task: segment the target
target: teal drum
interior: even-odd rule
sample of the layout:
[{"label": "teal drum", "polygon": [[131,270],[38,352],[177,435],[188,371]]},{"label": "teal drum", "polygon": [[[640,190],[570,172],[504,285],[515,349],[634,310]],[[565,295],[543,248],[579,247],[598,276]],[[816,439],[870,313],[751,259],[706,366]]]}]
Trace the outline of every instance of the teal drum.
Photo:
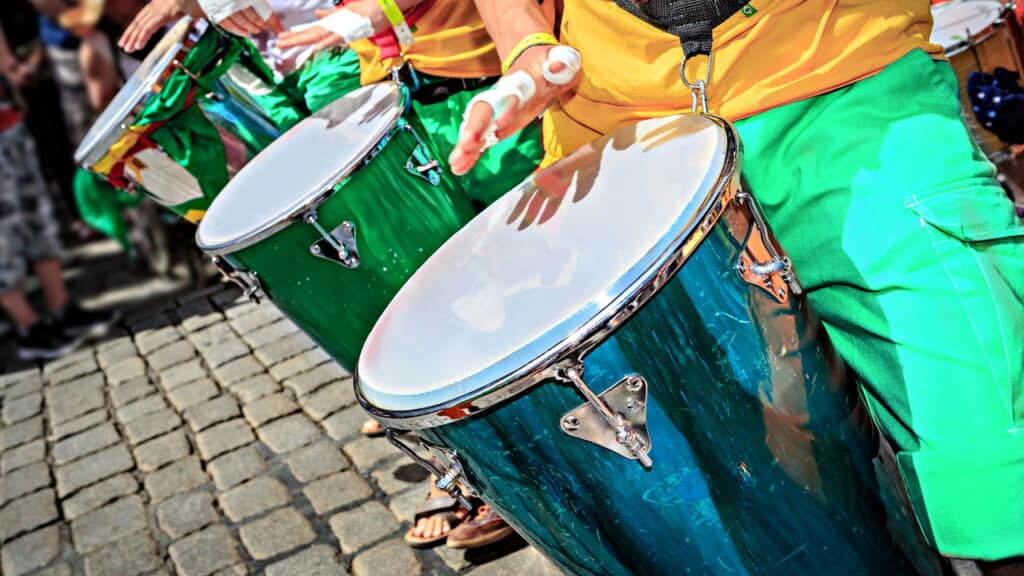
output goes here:
[{"label": "teal drum", "polygon": [[802,294],[791,267],[739,178],[737,136],[726,122],[698,114],[644,121],[600,139],[537,174],[490,207],[435,253],[392,301],[367,339],[357,370],[357,395],[364,408],[394,429],[415,429],[434,458],[420,461],[440,476],[439,485],[457,494],[477,493],[563,570],[573,574],[779,574],[895,575],[913,571],[890,534],[873,467],[873,428],[842,364]]},{"label": "teal drum", "polygon": [[249,295],[264,294],[346,368],[352,370],[367,334],[396,292],[429,255],[476,214],[469,200],[423,142],[423,128],[410,108],[403,88],[387,82],[355,90],[301,121],[252,160],[217,197],[197,229],[196,244],[212,256],[224,274],[242,286]]}]

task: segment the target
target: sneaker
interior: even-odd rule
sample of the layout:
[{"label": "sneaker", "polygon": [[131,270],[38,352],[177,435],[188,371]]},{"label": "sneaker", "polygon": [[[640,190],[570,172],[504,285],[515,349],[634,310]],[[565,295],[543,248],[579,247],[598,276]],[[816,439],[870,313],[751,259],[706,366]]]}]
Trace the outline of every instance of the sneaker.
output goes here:
[{"label": "sneaker", "polygon": [[40,320],[25,333],[17,335],[17,355],[22,360],[52,360],[65,355],[75,350],[80,343],[80,339],[74,337],[62,330],[55,324]]},{"label": "sneaker", "polygon": [[69,303],[64,308],[59,317],[58,323],[65,332],[73,337],[96,338],[106,335],[119,318],[119,314],[115,312],[86,310],[73,303]]}]

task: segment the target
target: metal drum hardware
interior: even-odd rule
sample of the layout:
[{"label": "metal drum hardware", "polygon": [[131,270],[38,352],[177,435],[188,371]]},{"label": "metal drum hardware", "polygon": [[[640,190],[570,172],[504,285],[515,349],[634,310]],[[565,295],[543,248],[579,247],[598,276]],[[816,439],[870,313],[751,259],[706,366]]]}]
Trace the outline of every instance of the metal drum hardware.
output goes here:
[{"label": "metal drum hardware", "polygon": [[253,271],[242,271],[238,270],[232,266],[221,256],[213,256],[212,261],[217,270],[227,279],[234,283],[243,291],[243,296],[248,298],[253,302],[257,304],[261,302],[260,294],[265,293],[263,289],[257,273]]},{"label": "metal drum hardware", "polygon": [[748,204],[753,217],[755,230],[750,231],[735,268],[745,282],[763,289],[780,303],[786,302],[790,292],[794,295],[801,295],[803,291],[793,271],[789,257],[782,256],[769,237],[768,228],[757,203],[747,192],[741,192],[736,195],[736,202],[741,205]]},{"label": "metal drum hardware", "polygon": [[399,439],[392,428],[386,428],[386,436],[388,441],[419,465],[433,474],[436,479],[436,486],[454,498],[467,510],[472,510],[473,506],[466,496],[474,496],[468,485],[464,486],[465,477],[462,465],[458,458],[457,452],[429,444],[421,440],[421,445],[435,458],[437,463],[422,457],[414,450]]},{"label": "metal drum hardware", "polygon": [[643,377],[636,375],[627,376],[599,395],[595,394],[585,383],[579,365],[564,369],[563,378],[571,382],[588,401],[565,414],[560,421],[561,430],[569,435],[590,442],[614,452],[625,458],[638,461],[646,468],[652,467],[652,461],[648,454],[652,445],[647,430],[647,382]]},{"label": "metal drum hardware", "polygon": [[338,263],[350,269],[358,268],[360,264],[360,258],[357,250],[355,224],[349,221],[344,221],[328,233],[318,222],[315,210],[311,210],[302,217],[305,222],[315,228],[322,238],[311,245],[309,249],[312,255],[321,258]]}]

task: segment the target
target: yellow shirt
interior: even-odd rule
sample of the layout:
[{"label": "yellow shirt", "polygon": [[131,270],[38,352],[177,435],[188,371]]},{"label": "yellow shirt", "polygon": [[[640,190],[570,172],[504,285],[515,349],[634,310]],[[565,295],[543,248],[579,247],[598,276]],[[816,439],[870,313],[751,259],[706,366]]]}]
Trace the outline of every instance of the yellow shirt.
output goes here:
[{"label": "yellow shirt", "polygon": [[394,58],[382,61],[376,46],[368,40],[353,43],[352,48],[360,56],[361,72],[361,81],[364,85],[379,81],[389,76],[391,68],[400,64],[402,60],[408,62],[415,70],[437,76],[460,78],[476,78],[501,75],[500,59],[472,0],[437,0],[413,26],[416,42],[405,50],[401,58]]},{"label": "yellow shirt", "polygon": [[[752,0],[753,16],[737,12],[714,30],[714,60],[709,90],[711,112],[735,121],[778,106],[831,91],[874,74],[917,47],[938,56],[943,49],[928,42],[932,23],[928,0]],[[579,49],[583,58],[582,81],[573,97],[565,97],[545,116],[545,146],[549,157],[547,163],[612,130],[643,119],[680,113],[690,109],[690,92],[680,83],[679,70],[682,54],[678,39],[639,20],[609,0],[565,0],[560,41]],[[704,77],[707,58],[699,57],[688,63],[687,77],[692,80]],[[878,106],[899,105],[879,101]]]}]

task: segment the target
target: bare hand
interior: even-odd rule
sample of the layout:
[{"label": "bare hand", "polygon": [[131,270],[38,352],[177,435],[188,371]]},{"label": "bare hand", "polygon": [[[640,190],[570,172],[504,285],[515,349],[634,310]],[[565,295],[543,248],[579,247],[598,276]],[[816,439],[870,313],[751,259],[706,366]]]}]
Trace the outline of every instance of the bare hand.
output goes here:
[{"label": "bare hand", "polygon": [[[312,46],[315,52],[339,47],[345,47],[349,44],[343,37],[330,31],[323,27],[318,26],[315,22],[300,28],[286,31],[279,36],[278,47],[285,49],[301,46]],[[316,18],[322,19],[336,12],[347,9],[343,6],[329,10],[316,10]]]},{"label": "bare hand", "polygon": [[281,34],[284,30],[277,15],[273,14],[266,20],[262,20],[254,8],[250,7],[233,14],[218,23],[222,28],[231,33],[242,36],[248,36],[257,34],[265,30],[270,30],[276,34]]},{"label": "bare hand", "polygon": [[153,35],[159,30],[184,15],[184,11],[179,5],[178,0],[153,0],[140,11],[128,26],[117,44],[125,51],[129,53],[137,51],[145,47]]},{"label": "bare hand", "polygon": [[[509,74],[522,70],[528,73],[536,85],[536,92],[527,102],[514,104],[501,117],[496,119],[497,130],[495,135],[501,140],[515,133],[526,126],[551,106],[555,100],[572,90],[578,81],[578,77],[565,84],[555,84],[544,78],[544,67],[548,60],[548,54],[554,46],[536,46],[525,50],[509,70]],[[450,167],[455,174],[465,174],[475,165],[483,153],[482,149],[493,120],[494,108],[486,102],[476,102],[470,110],[461,128],[459,139],[449,158]],[[550,65],[549,71],[554,74],[564,73],[565,65],[556,61]]]}]

